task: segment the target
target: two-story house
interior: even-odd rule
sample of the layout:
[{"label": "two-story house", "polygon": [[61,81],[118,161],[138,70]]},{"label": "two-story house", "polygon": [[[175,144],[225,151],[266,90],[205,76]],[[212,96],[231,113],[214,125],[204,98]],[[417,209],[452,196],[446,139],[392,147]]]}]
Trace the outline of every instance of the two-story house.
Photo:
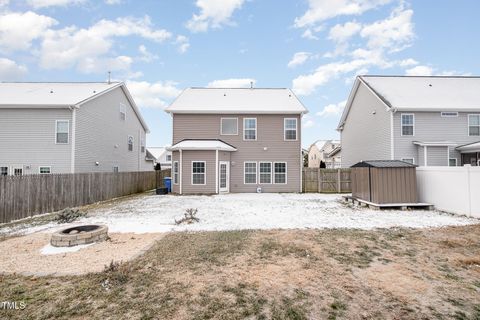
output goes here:
[{"label": "two-story house", "polygon": [[152,161],[153,165],[155,165],[159,164],[162,169],[171,169],[172,159],[172,153],[169,149],[168,151],[169,146],[166,146],[162,147],[147,147],[147,160],[148,160]]},{"label": "two-story house", "polygon": [[309,147],[308,154],[308,167],[313,168],[320,168],[322,161],[326,168],[339,168],[341,165],[341,150],[340,141],[336,140],[318,140]]},{"label": "two-story house", "polygon": [[145,141],[148,128],[124,83],[0,83],[0,175],[101,172],[136,171],[154,170],[145,159]]},{"label": "two-story house", "polygon": [[480,158],[480,78],[459,76],[357,76],[338,127],[341,134],[342,156],[342,166],[348,167],[362,160],[402,160],[422,166],[455,166],[467,164],[478,165]]},{"label": "two-story house", "polygon": [[173,123],[172,166],[172,184],[174,193],[183,194],[213,194],[231,192],[301,192],[301,174],[303,164],[301,144],[301,118],[307,111],[290,89],[232,88],[190,88],[183,91],[180,96],[165,110],[172,115]]}]

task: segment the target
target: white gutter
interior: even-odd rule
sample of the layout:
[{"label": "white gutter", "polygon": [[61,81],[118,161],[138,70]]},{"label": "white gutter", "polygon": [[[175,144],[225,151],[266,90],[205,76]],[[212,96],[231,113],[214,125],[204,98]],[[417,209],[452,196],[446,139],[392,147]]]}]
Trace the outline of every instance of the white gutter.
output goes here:
[{"label": "white gutter", "polygon": [[183,164],[182,150],[179,150],[179,158],[180,162],[179,171],[180,180],[179,189],[179,194],[182,194],[183,178],[182,172]]},{"label": "white gutter", "polygon": [[216,194],[220,193],[219,192],[218,177],[218,161],[219,159],[218,148],[215,152],[215,184]]}]

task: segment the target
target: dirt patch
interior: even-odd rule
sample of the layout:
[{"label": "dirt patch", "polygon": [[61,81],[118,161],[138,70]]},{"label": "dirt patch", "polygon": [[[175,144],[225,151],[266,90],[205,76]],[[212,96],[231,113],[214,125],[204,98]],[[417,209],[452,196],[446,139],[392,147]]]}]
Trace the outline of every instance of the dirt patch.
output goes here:
[{"label": "dirt patch", "polygon": [[50,234],[44,233],[37,233],[24,236],[16,237],[0,242],[0,251],[6,258],[0,260],[0,273],[6,274],[10,274],[14,273],[26,275],[54,275],[58,276],[69,275],[77,275],[101,271],[112,261],[128,261],[152,246],[156,240],[164,235],[158,234],[123,234],[117,233],[109,234],[110,240],[93,244],[78,251],[46,255],[41,253],[42,248],[49,244],[50,240]]}]

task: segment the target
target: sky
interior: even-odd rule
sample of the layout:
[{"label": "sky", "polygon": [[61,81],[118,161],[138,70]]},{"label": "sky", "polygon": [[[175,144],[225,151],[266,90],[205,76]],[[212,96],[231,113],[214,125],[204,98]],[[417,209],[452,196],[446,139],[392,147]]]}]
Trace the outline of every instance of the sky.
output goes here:
[{"label": "sky", "polygon": [[0,81],[106,81],[110,70],[112,80],[126,82],[151,131],[147,138],[147,146],[162,146],[171,143],[171,117],[163,111],[185,87],[249,87],[252,81],[255,87],[287,87],[292,89],[309,111],[302,121],[302,143],[305,148],[316,140],[340,138],[336,128],[356,75],[363,74],[402,75],[478,75],[480,66],[479,18],[480,1],[474,0],[290,0],[176,0],[0,0]]}]

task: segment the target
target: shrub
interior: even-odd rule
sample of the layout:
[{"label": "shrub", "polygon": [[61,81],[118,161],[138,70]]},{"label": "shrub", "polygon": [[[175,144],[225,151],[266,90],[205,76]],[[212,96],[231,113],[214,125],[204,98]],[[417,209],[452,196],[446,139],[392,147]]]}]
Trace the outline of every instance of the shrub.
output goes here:
[{"label": "shrub", "polygon": [[184,224],[191,224],[195,222],[199,222],[201,220],[195,216],[198,212],[198,209],[189,208],[191,209],[187,209],[184,215],[184,217],[179,220],[176,220],[175,218],[175,224],[177,225]]},{"label": "shrub", "polygon": [[59,224],[62,223],[70,223],[78,219],[79,218],[86,216],[86,213],[81,211],[78,209],[67,208],[58,213],[55,219]]}]

